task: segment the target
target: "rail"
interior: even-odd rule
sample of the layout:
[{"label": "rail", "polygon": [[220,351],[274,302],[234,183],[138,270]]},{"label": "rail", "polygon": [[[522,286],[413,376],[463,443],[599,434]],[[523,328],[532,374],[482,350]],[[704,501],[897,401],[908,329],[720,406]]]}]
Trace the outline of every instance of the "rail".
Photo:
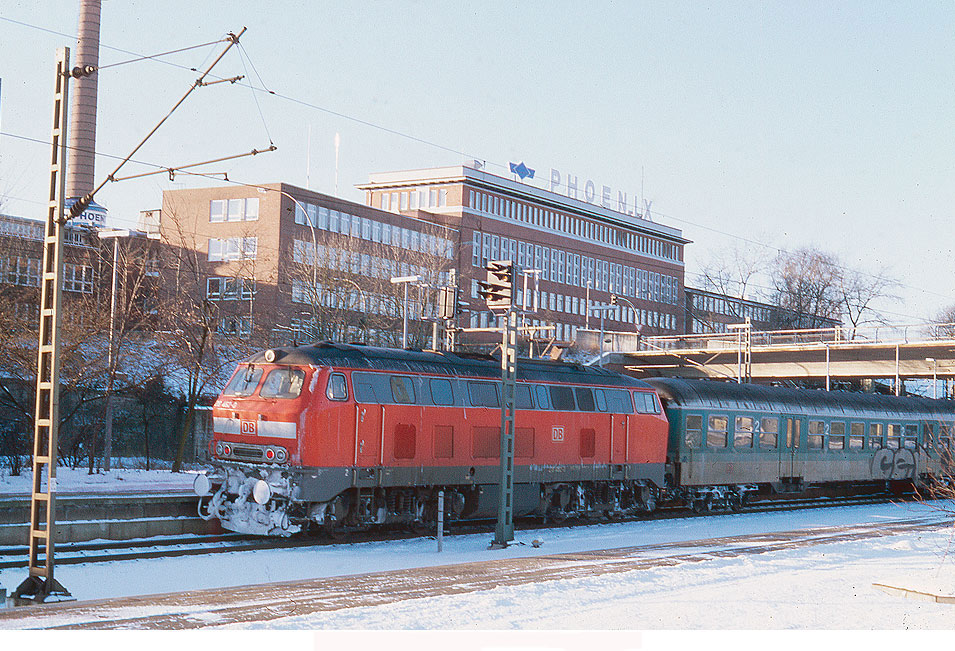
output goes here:
[{"label": "rail", "polygon": [[[866,327],[843,327],[793,330],[755,331],[751,333],[751,346],[779,347],[786,346],[849,345],[881,345],[919,342],[955,340],[955,323],[917,323],[901,325],[885,325]],[[739,336],[737,332],[655,336],[645,337],[640,340],[638,349],[648,351],[675,350],[736,350],[739,346]]]}]

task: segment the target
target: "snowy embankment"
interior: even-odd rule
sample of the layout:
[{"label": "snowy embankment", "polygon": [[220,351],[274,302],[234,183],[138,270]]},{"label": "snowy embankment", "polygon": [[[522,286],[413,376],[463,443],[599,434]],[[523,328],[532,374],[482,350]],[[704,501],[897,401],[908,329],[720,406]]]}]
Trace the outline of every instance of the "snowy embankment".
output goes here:
[{"label": "snowy embankment", "polygon": [[[950,628],[955,620],[955,606],[905,599],[879,591],[873,584],[880,583],[940,594],[955,595],[955,550],[951,527],[873,538],[834,541],[802,547],[738,555],[707,554],[719,546],[706,541],[711,538],[942,517],[941,509],[955,509],[951,503],[935,504],[893,504],[610,524],[517,532],[518,542],[544,541],[538,550],[527,544],[494,551],[487,550],[490,535],[447,536],[442,554],[436,552],[435,540],[419,539],[269,551],[224,553],[206,556],[57,567],[57,578],[81,600],[318,578],[387,570],[685,541],[702,541],[690,549],[641,551],[655,558],[699,550],[699,557],[653,568],[404,601],[233,626],[299,629],[926,629]],[[23,570],[3,570],[0,585],[11,590],[23,577]]]}]

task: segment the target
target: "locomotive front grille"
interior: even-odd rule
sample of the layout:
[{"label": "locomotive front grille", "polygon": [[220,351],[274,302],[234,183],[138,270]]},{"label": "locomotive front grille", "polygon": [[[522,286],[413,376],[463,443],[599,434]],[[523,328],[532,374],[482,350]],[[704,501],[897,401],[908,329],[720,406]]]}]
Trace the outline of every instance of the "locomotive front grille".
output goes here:
[{"label": "locomotive front grille", "polygon": [[250,460],[261,460],[263,457],[263,450],[257,448],[243,447],[233,447],[232,452],[232,456],[239,458]]}]

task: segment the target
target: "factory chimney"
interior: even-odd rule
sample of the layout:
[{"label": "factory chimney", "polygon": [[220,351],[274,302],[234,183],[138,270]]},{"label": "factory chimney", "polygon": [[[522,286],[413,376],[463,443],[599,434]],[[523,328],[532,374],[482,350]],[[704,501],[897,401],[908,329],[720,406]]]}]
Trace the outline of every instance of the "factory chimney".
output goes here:
[{"label": "factory chimney", "polygon": [[[91,75],[72,80],[72,96],[69,126],[69,141],[68,170],[66,181],[66,198],[80,198],[94,189],[94,158],[96,134],[98,72]],[[80,9],[78,25],[78,36],[74,66],[98,66],[101,6],[101,0],[80,0]]]}]

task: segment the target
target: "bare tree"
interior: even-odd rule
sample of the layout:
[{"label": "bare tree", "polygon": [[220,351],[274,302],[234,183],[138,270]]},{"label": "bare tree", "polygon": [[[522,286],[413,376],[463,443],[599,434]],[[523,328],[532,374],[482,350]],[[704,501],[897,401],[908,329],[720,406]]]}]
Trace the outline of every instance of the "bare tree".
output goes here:
[{"label": "bare tree", "polygon": [[321,241],[294,240],[289,271],[292,303],[302,307],[295,329],[303,339],[312,341],[327,340],[339,341],[356,338],[369,343],[396,345],[400,342],[404,312],[404,285],[390,283],[395,276],[421,276],[421,282],[408,287],[409,346],[424,346],[431,330],[421,317],[434,316],[436,287],[446,283],[447,273],[453,262],[449,255],[449,243],[441,226],[425,225],[405,247],[400,241],[374,242],[351,235],[323,233]]},{"label": "bare tree", "polygon": [[780,252],[772,264],[770,271],[773,287],[771,298],[772,303],[781,308],[779,328],[816,328],[825,326],[828,319],[840,319],[843,305],[841,291],[843,280],[842,268],[835,256],[809,247]]},{"label": "bare tree", "polygon": [[901,283],[885,275],[873,275],[851,269],[843,268],[839,280],[839,294],[843,317],[851,328],[850,339],[856,339],[858,328],[872,324],[885,324],[887,319],[874,307],[877,302],[885,300],[898,300],[894,293]]}]

